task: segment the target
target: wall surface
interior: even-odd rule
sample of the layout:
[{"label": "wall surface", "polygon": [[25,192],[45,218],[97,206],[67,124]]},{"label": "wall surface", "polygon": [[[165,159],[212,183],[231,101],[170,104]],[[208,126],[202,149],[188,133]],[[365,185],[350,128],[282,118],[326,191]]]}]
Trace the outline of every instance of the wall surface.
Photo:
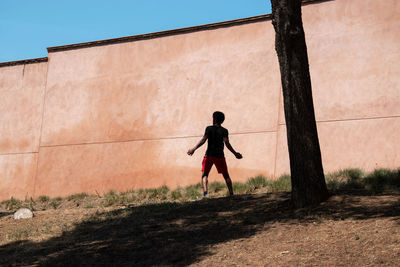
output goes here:
[{"label": "wall surface", "polygon": [[43,110],[44,93],[46,80],[47,68],[47,63],[37,63],[33,64],[19,65],[0,68],[0,174],[0,199],[6,199],[12,196],[19,198],[23,198],[34,194],[34,189],[40,138]]},{"label": "wall surface", "polygon": [[[206,146],[202,147],[190,158],[185,152],[199,141],[206,126],[211,124],[212,111],[221,110],[226,114],[225,127],[229,129],[231,144],[245,156],[242,160],[237,160],[226,150],[226,157],[233,181],[243,181],[252,176],[261,174],[273,177],[289,172],[285,122],[283,111],[279,68],[274,48],[274,32],[270,19],[237,25],[227,25],[143,40],[50,50],[48,63],[25,64],[0,68],[0,198],[48,195],[61,196],[82,192],[103,193],[112,189],[121,190],[167,186],[173,188],[199,182],[201,162]],[[400,66],[395,63],[400,61],[400,4],[395,0],[335,0],[308,4],[303,7],[303,18],[309,55],[314,101],[324,167],[326,172],[348,167],[359,167],[369,170],[379,167],[396,168],[400,166],[400,142],[398,136],[400,129]],[[224,180],[213,170],[210,176],[211,181]]]},{"label": "wall surface", "polygon": [[192,157],[186,156],[186,151],[197,143],[207,125],[211,124],[211,115],[214,110],[223,110],[227,117],[225,125],[231,132],[232,145],[249,157],[240,162],[227,155],[232,175],[246,178],[260,173],[272,174],[274,158],[279,96],[279,78],[273,46],[273,30],[270,23],[260,22],[245,25],[178,35],[148,40],[50,53],[46,100],[41,142],[42,148],[39,158],[37,194],[46,194],[50,185],[52,191],[67,190],[66,194],[89,190],[95,182],[98,191],[161,186],[177,187],[199,182],[201,161],[205,147]]}]

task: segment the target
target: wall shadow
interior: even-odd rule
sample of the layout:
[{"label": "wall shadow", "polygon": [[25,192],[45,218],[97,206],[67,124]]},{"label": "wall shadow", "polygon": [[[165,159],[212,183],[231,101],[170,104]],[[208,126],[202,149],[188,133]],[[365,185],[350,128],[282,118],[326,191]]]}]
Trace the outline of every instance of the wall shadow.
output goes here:
[{"label": "wall shadow", "polygon": [[[64,233],[60,236],[41,242],[21,241],[9,243],[0,247],[0,265],[43,265],[48,266],[68,265],[125,266],[129,265],[152,266],[158,265],[181,266],[196,262],[213,253],[212,246],[223,242],[252,236],[261,230],[268,230],[270,225],[277,222],[290,224],[309,223],[325,219],[343,220],[347,218],[362,219],[390,217],[400,223],[400,193],[396,192],[383,198],[359,191],[338,192],[328,201],[317,207],[297,210],[292,209],[290,203],[290,193],[283,193],[248,195],[240,195],[230,198],[209,199],[193,202],[152,204],[126,208],[96,214],[90,219],[77,225],[73,231]],[[369,199],[367,204],[365,198]]]}]

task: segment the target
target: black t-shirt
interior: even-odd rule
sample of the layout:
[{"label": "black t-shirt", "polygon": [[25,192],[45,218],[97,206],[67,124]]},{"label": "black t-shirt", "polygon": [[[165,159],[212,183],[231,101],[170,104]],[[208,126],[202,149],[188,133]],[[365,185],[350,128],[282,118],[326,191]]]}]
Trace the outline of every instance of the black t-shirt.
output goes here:
[{"label": "black t-shirt", "polygon": [[228,130],[221,126],[216,126],[212,125],[214,126],[208,126],[205,130],[205,135],[207,135],[208,139],[208,147],[206,153],[207,156],[220,157],[224,157],[224,151],[223,153],[224,145],[223,138],[228,136]]}]

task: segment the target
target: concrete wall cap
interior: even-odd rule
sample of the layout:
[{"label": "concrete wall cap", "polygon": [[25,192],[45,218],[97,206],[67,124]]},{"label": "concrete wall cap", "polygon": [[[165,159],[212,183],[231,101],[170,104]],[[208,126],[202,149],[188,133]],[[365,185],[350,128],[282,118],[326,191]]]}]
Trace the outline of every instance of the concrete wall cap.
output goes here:
[{"label": "concrete wall cap", "polygon": [[74,44],[59,46],[52,47],[48,47],[47,49],[49,53],[54,52],[76,49],[98,46],[121,43],[152,39],[157,38],[175,35],[182,34],[190,33],[199,31],[210,30],[219,28],[228,27],[245,24],[257,22],[264,21],[271,19],[271,14],[262,15],[239,19],[221,22],[202,25],[176,29],[137,35],[115,38]]},{"label": "concrete wall cap", "polygon": [[22,60],[14,61],[4,62],[0,62],[0,67],[4,67],[11,66],[27,64],[32,64],[36,63],[47,62],[48,61],[48,57],[41,57],[43,58],[38,58]]}]

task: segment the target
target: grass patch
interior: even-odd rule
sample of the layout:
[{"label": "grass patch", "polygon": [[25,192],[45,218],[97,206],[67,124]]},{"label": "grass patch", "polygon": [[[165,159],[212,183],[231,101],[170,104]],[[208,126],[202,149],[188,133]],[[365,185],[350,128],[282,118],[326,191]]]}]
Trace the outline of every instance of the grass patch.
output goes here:
[{"label": "grass patch", "polygon": [[281,175],[277,180],[273,181],[271,181],[268,185],[270,192],[276,192],[287,191],[291,191],[291,176],[287,174],[283,174],[285,175]]},{"label": "grass patch", "polygon": [[378,169],[368,175],[364,178],[364,185],[366,189],[371,190],[376,192],[380,192],[386,190],[400,190],[400,169],[396,170],[382,169]]},{"label": "grass patch", "polygon": [[19,240],[24,239],[28,237],[29,237],[29,230],[24,228],[21,228],[17,229],[12,233],[8,235],[8,238],[12,240]]},{"label": "grass patch", "polygon": [[45,203],[50,201],[50,197],[48,196],[39,196],[38,200],[43,203]]},{"label": "grass patch", "polygon": [[61,197],[58,197],[51,199],[50,204],[53,209],[57,209],[61,204],[63,200]]},{"label": "grass patch", "polygon": [[68,202],[69,201],[74,200],[82,200],[89,196],[87,193],[77,193],[79,194],[74,194],[67,197]]},{"label": "grass patch", "polygon": [[250,192],[251,191],[251,187],[247,184],[246,183],[234,182],[233,185],[233,190],[235,194],[245,194]]},{"label": "grass patch", "polygon": [[191,185],[185,188],[184,193],[184,198],[194,200],[200,198],[202,195],[202,187],[200,183],[199,183],[195,185]]},{"label": "grass patch", "polygon": [[182,198],[183,197],[183,193],[184,189],[180,188],[178,188],[172,191],[171,192],[171,197],[173,200],[177,200]]},{"label": "grass patch", "polygon": [[400,169],[396,170],[382,169],[378,169],[368,174],[359,169],[346,169],[331,173],[330,173],[325,176],[328,189],[333,191],[338,190],[361,189],[370,191],[378,193],[387,190],[393,190],[397,191],[400,190]]},{"label": "grass patch", "polygon": [[226,190],[226,186],[225,183],[219,182],[214,182],[210,184],[209,184],[208,188],[208,192],[211,193],[218,193],[222,191],[225,191]]},{"label": "grass patch", "polygon": [[347,169],[341,170],[334,172],[325,175],[326,183],[329,190],[354,189],[359,189],[363,188],[362,180],[365,175],[365,173],[360,169],[355,169],[357,168],[353,169]]},{"label": "grass patch", "polygon": [[167,186],[163,186],[158,188],[152,189],[142,189],[138,190],[137,196],[137,200],[139,201],[146,200],[165,200],[167,199],[167,195],[170,190],[169,189]]},{"label": "grass patch", "polygon": [[[171,191],[167,186],[151,189],[129,190],[125,192],[119,192],[112,190],[101,196],[88,195],[87,193],[74,194],[64,198],[59,197],[55,198],[51,198],[48,196],[40,196],[36,200],[26,198],[24,202],[13,197],[0,203],[0,208],[10,211],[25,207],[35,210],[53,209],[77,207],[82,206],[86,208],[90,208],[107,207],[115,205],[136,205],[165,202],[169,201],[178,202],[198,199],[202,197],[202,187],[200,183],[182,188],[180,187]],[[330,191],[343,190],[365,190],[378,193],[384,191],[391,190],[400,191],[400,170],[378,169],[370,173],[366,173],[360,169],[352,168],[329,173],[325,175],[327,186]],[[269,179],[261,175],[249,178],[246,182],[233,182],[233,189],[235,194],[248,194],[254,192],[286,192],[291,190],[291,176],[286,174],[281,176],[276,180]],[[223,182],[214,182],[209,184],[209,197],[220,197],[227,193],[227,185]]]},{"label": "grass patch", "polygon": [[104,193],[103,200],[104,206],[108,207],[116,204],[120,204],[120,194],[119,194],[114,190],[110,190],[110,191],[105,194]]},{"label": "grass patch", "polygon": [[6,200],[1,202],[2,206],[4,206],[6,210],[15,210],[22,207],[23,202],[20,200],[16,199],[12,197],[8,200]]},{"label": "grass patch", "polygon": [[257,189],[265,187],[268,185],[268,181],[267,178],[261,175],[260,175],[251,178],[245,183],[254,189]]}]

